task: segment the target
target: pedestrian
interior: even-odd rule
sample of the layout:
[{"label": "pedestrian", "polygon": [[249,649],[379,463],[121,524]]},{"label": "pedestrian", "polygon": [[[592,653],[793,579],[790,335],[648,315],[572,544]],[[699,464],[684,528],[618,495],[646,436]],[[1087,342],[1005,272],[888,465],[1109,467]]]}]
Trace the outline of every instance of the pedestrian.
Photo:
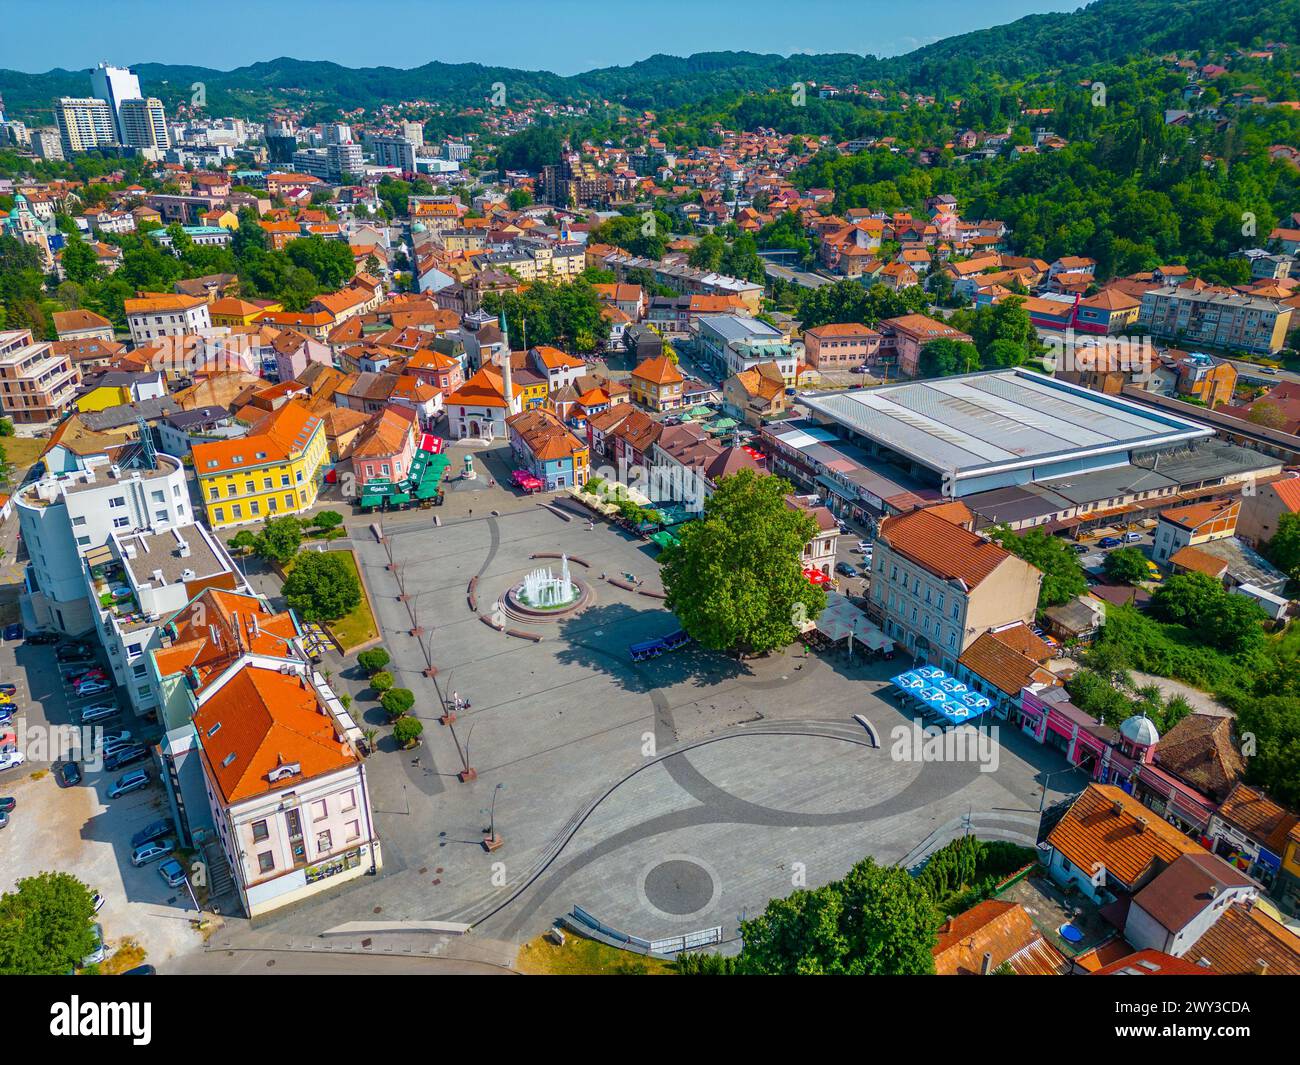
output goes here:
[{"label": "pedestrian", "polygon": [[457,691],[452,691],[452,702],[455,709],[460,709],[460,699]]}]

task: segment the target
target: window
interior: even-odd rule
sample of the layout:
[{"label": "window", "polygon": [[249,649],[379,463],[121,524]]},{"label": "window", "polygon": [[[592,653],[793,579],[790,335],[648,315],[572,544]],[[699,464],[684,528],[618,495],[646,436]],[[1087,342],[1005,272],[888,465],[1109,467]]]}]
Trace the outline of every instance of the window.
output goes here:
[{"label": "window", "polygon": [[343,795],[341,809],[346,812],[356,809],[355,792],[351,790]]},{"label": "window", "polygon": [[132,659],[142,654],[143,648],[143,644],[137,642],[126,646],[126,650],[129,658]]},{"label": "window", "polygon": [[170,516],[167,510],[163,509],[154,512],[155,523],[163,524],[168,523],[170,519]]},{"label": "window", "polygon": [[77,542],[79,546],[89,546],[91,542],[91,538],[88,536],[81,536],[77,538]]},{"label": "window", "polygon": [[83,515],[73,518],[72,525],[76,527],[84,526],[86,523],[86,519]]},{"label": "window", "polygon": [[354,820],[347,823],[347,840],[350,841],[358,839],[360,835],[360,828],[359,821]]},{"label": "window", "polygon": [[132,666],[133,677],[142,678],[147,675],[147,663],[143,662],[138,662]]},{"label": "window", "polygon": [[219,507],[214,509],[213,514],[213,518],[215,522],[220,523],[224,522],[224,509]]},{"label": "window", "polygon": [[122,528],[128,526],[130,523],[130,517],[125,516],[114,518],[113,523],[114,528]]},{"label": "window", "polygon": [[165,491],[158,490],[151,493],[153,502],[158,503],[163,503],[166,499]]},{"label": "window", "polygon": [[110,508],[115,508],[125,506],[126,502],[124,497],[110,497],[109,504]]},{"label": "window", "polygon": [[312,802],[312,820],[322,820],[328,815],[327,802],[323,799]]},{"label": "window", "polygon": [[275,867],[273,853],[269,852],[263,852],[258,855],[259,871],[264,874],[273,871]]},{"label": "window", "polygon": [[330,831],[326,830],[318,833],[316,842],[318,854],[327,854],[332,848],[332,835]]},{"label": "window", "polygon": [[242,506],[236,503],[232,508],[232,519],[237,520],[241,520],[243,516]]},{"label": "window", "polygon": [[250,515],[257,516],[260,512],[260,506],[257,500],[250,501]]},{"label": "window", "polygon": [[220,498],[219,488],[214,486],[209,489],[209,498],[214,501]]},{"label": "window", "polygon": [[252,825],[253,841],[258,842],[263,841],[269,838],[269,830],[267,821],[265,819],[254,822]]}]

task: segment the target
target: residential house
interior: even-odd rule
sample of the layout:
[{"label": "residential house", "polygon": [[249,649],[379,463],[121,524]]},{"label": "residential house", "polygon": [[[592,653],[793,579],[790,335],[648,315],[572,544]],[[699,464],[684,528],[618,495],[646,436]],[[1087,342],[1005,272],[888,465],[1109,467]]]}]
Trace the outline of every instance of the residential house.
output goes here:
[{"label": "residential house", "polygon": [[573,433],[554,412],[543,407],[519,412],[507,419],[511,447],[518,463],[544,484],[547,491],[582,485],[587,482],[590,460],[589,445]]},{"label": "residential house", "polygon": [[662,412],[682,407],[682,384],[685,377],[669,357],[662,354],[653,358],[642,361],[632,371],[628,381],[633,401],[653,411]]}]

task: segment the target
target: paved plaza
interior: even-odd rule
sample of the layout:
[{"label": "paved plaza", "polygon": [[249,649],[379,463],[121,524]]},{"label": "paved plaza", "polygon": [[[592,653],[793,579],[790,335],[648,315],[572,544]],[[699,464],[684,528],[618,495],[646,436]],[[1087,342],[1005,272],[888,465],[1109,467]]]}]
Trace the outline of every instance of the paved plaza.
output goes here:
[{"label": "paved plaza", "polygon": [[[504,951],[544,930],[576,905],[626,933],[654,940],[717,925],[732,939],[739,920],[761,909],[770,897],[837,878],[866,854],[885,862],[913,860],[919,846],[972,830],[983,836],[1033,843],[1045,777],[1065,765],[1054,753],[1004,728],[997,772],[985,773],[973,762],[924,763],[891,759],[889,730],[909,720],[889,694],[888,678],[906,664],[804,653],[801,648],[746,662],[693,647],[639,665],[629,661],[627,646],[679,627],[653,593],[660,590],[653,547],[608,526],[561,518],[538,502],[479,484],[470,494],[450,492],[445,508],[388,515],[380,545],[356,517],[348,522],[400,685],[414,691],[425,740],[416,751],[399,751],[386,741],[368,763],[372,800],[384,846],[385,872],[259,925],[254,933],[230,924],[213,947],[256,935],[258,944],[300,942],[347,922],[455,921],[474,924],[474,938]],[[594,601],[576,618],[517,626],[543,635],[537,644],[499,632],[482,621],[497,599],[542,562],[531,556],[560,553],[594,590]],[[354,664],[342,662],[333,683],[354,695],[353,715],[385,731],[385,718]],[[438,723],[442,699],[454,692],[471,703],[452,729]],[[491,855],[481,847],[494,794],[502,847]],[[1049,803],[1082,784],[1063,773],[1050,779]],[[865,714],[883,739],[882,749],[873,749],[853,714]],[[609,583],[627,572],[644,582],[633,592]],[[466,758],[479,775],[467,785],[456,778]],[[466,590],[475,578],[478,610],[471,610]],[[487,456],[478,469],[492,471],[500,456]],[[437,666],[437,678],[425,677],[426,656]],[[410,636],[412,612],[425,635]]]}]

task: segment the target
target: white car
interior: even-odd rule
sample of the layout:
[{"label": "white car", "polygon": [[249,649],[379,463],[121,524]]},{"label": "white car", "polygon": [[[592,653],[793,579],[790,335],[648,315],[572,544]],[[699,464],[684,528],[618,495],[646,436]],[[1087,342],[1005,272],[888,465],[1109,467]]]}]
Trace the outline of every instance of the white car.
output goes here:
[{"label": "white car", "polygon": [[24,754],[18,750],[0,752],[0,771],[16,768],[24,764],[26,760]]},{"label": "white car", "polygon": [[874,550],[874,543],[871,541],[859,540],[855,546],[855,550],[867,555],[871,555]]},{"label": "white car", "polygon": [[99,694],[109,691],[112,686],[105,681],[95,680],[85,680],[78,683],[75,687],[75,694],[80,697]]},{"label": "white car", "polygon": [[102,926],[96,921],[93,925],[95,937],[95,945],[91,953],[81,960],[82,968],[103,962],[107,955]]}]

